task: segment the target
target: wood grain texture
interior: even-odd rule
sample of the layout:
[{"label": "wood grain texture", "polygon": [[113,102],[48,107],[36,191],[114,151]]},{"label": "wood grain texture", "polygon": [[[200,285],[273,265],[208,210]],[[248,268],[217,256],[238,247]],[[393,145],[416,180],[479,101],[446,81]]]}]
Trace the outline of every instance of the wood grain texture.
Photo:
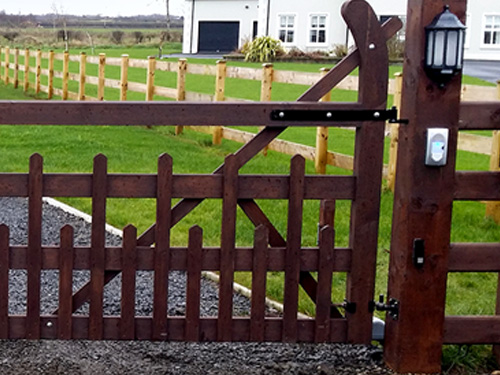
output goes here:
[{"label": "wood grain texture", "polygon": [[74,263],[74,246],[73,242],[74,234],[74,229],[70,225],[66,225],[61,229],[60,236],[59,269],[59,298],[58,321],[58,339],[67,340],[72,338],[72,312],[73,314],[72,301],[73,269]]},{"label": "wood grain texture", "polygon": [[199,226],[195,226],[190,229],[189,238],[188,256],[187,261],[187,282],[186,305],[186,316],[185,341],[199,342],[200,338],[200,307],[201,285],[202,257],[203,257],[202,248],[203,234],[202,230]]},{"label": "wood grain texture", "polygon": [[137,230],[133,225],[129,225],[124,228],[123,237],[122,271],[121,306],[120,333],[120,338],[124,340],[135,340],[135,315],[136,273],[136,246]]},{"label": "wood grain texture", "polygon": [[8,339],[9,335],[8,315],[9,295],[9,246],[10,230],[5,224],[1,224],[0,227],[0,339]]},{"label": "wood grain texture", "polygon": [[265,226],[259,225],[256,229],[254,235],[253,263],[252,276],[251,312],[250,335],[250,341],[263,342],[265,337],[265,318],[266,304],[265,306],[266,292],[267,264],[267,260],[269,237],[269,231]]},{"label": "wood grain texture", "polygon": [[320,255],[318,263],[318,281],[316,305],[316,315],[315,319],[316,323],[315,328],[315,342],[318,343],[330,342],[330,329],[331,307],[332,284],[333,264],[334,229],[329,225],[325,225],[320,231]]}]

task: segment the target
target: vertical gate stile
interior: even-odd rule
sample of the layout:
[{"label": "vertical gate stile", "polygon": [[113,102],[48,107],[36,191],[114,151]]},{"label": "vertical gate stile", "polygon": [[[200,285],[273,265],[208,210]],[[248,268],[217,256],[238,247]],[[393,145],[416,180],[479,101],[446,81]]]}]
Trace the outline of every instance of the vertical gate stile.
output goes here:
[{"label": "vertical gate stile", "polygon": [[287,227],[287,241],[285,263],[284,306],[283,317],[283,333],[282,337],[284,342],[296,342],[298,339],[298,324],[297,320],[299,289],[300,255],[302,236],[303,203],[305,176],[305,160],[301,155],[297,155],[292,158],[291,165],[289,187],[288,222]]},{"label": "vertical gate stile", "polygon": [[158,340],[168,340],[168,283],[170,263],[170,239],[171,217],[172,177],[172,160],[171,156],[167,154],[162,154],[158,161],[157,192],[156,223],[155,238],[156,236],[155,251],[154,282],[153,333],[153,339]]},{"label": "vertical gate stile", "polygon": [[136,228],[132,225],[129,225],[124,228],[123,234],[122,251],[122,279],[121,302],[120,336],[121,339],[126,340],[131,340],[135,339],[135,297],[136,275],[136,254],[137,232]]},{"label": "vertical gate stile", "polygon": [[268,254],[269,230],[264,225],[260,225],[255,229],[253,253],[252,278],[251,309],[250,336],[251,341],[261,342],[265,341],[265,309],[266,287],[266,280],[268,264]]},{"label": "vertical gate stile", "polygon": [[27,306],[26,329],[26,339],[40,339],[41,332],[40,317],[40,299],[41,293],[40,286],[42,256],[41,251],[42,200],[43,182],[43,158],[38,154],[33,154],[30,159],[30,164],[28,188],[28,205],[29,209],[28,220],[28,234],[27,271],[28,275],[27,286]]},{"label": "vertical gate stile", "polygon": [[203,260],[202,246],[203,240],[203,230],[198,226],[194,226],[190,229],[189,238],[187,262],[187,282],[186,305],[186,314],[185,337],[186,341],[196,342],[200,341],[200,312],[201,280],[201,276]]},{"label": "vertical gate stile", "polygon": [[89,339],[94,340],[101,340],[104,334],[103,325],[103,301],[104,283],[105,251],[105,234],[106,212],[107,182],[107,160],[104,155],[100,154],[94,158],[94,163],[92,179],[92,226],[91,239],[90,262],[90,281],[91,289],[90,294]]},{"label": "vertical gate stile", "polygon": [[65,225],[60,232],[59,266],[59,298],[58,321],[58,339],[67,340],[72,338],[72,289],[73,279],[74,233],[73,227],[69,225]]},{"label": "vertical gate stile", "polygon": [[8,314],[9,292],[9,266],[10,262],[9,249],[9,243],[10,233],[9,228],[4,223],[0,227],[0,339],[9,339],[9,321]]},{"label": "vertical gate stile", "polygon": [[332,285],[333,263],[334,235],[335,236],[334,230],[331,226],[325,225],[320,232],[318,266],[318,280],[316,306],[315,333],[315,343],[322,343],[330,341],[330,317]]},{"label": "vertical gate stile", "polygon": [[233,318],[232,320],[233,300],[234,266],[235,232],[236,232],[236,217],[238,186],[238,167],[237,160],[235,155],[226,156],[223,174],[223,183],[221,237],[220,270],[219,302],[217,328],[217,341],[231,341],[233,337]]},{"label": "vertical gate stile", "polygon": [[[354,163],[353,174],[356,178],[355,193],[351,208],[350,246],[353,250],[351,268],[347,280],[347,300],[356,306],[356,312],[345,312],[348,319],[348,342],[370,344],[372,336],[372,313],[369,306],[374,296],[376,261],[378,242],[378,231],[382,174],[384,139],[384,122],[369,122],[356,129]],[[359,85],[358,101],[367,108],[384,110],[386,106],[388,78],[388,58],[386,40],[379,22],[371,7],[365,1],[351,0],[343,5],[342,13],[353,35],[360,54]]]}]

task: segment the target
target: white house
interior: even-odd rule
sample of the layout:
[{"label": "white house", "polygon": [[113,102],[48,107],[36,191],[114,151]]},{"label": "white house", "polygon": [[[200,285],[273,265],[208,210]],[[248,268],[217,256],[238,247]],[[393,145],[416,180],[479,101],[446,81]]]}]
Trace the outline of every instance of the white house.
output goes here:
[{"label": "white house", "polygon": [[[343,0],[185,0],[183,53],[229,52],[242,46],[244,42],[258,35],[268,35],[281,40],[286,48],[298,48],[304,51],[331,51],[335,45],[351,45],[352,41],[345,23],[340,14],[340,10]],[[467,16],[467,34],[465,48],[465,58],[471,60],[493,60],[500,61],[500,0],[469,0]],[[398,0],[367,0],[382,21],[391,16],[397,16],[406,21],[406,1]]]}]

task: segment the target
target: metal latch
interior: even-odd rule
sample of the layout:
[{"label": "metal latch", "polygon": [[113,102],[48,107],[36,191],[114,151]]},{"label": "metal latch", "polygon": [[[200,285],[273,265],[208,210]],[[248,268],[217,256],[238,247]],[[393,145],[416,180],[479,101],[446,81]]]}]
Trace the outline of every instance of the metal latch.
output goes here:
[{"label": "metal latch", "polygon": [[370,305],[370,312],[377,311],[387,311],[389,316],[394,320],[398,320],[399,314],[399,302],[397,299],[391,298],[389,299],[388,304],[384,303],[385,298],[383,294],[382,293],[379,297],[379,301],[378,302],[372,301]]}]

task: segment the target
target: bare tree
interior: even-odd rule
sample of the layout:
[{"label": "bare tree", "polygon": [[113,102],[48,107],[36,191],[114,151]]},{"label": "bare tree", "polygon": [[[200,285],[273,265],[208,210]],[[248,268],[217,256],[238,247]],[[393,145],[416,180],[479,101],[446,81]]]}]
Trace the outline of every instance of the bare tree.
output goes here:
[{"label": "bare tree", "polygon": [[65,15],[63,6],[59,4],[59,6],[57,5],[55,1],[54,1],[51,6],[52,10],[55,15],[55,19],[62,24],[63,30],[63,37],[65,44],[65,50],[69,51],[69,42],[67,26],[67,20]]}]

